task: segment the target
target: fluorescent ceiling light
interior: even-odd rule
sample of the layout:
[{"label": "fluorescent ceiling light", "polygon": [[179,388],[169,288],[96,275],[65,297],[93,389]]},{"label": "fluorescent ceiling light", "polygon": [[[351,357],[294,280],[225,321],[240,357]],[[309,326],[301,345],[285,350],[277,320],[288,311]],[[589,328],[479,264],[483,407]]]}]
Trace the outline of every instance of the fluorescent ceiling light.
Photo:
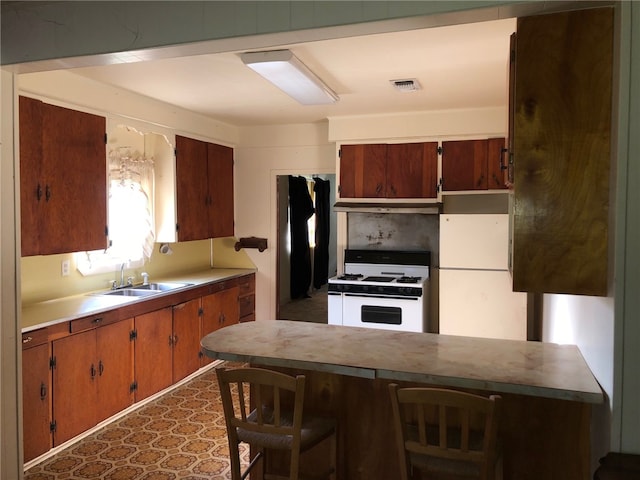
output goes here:
[{"label": "fluorescent ceiling light", "polygon": [[252,52],[240,54],[242,62],[300,103],[306,105],[328,104],[335,103],[339,98],[328,86],[288,50],[278,50],[274,51]]}]

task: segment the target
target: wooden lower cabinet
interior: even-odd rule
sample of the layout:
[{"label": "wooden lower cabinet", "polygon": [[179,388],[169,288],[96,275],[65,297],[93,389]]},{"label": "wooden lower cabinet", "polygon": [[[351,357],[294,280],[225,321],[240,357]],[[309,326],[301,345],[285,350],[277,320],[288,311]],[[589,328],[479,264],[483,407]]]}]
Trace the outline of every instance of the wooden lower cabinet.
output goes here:
[{"label": "wooden lower cabinet", "polygon": [[23,409],[24,461],[28,462],[47,452],[50,448],[60,445],[128,407],[169,387],[212,361],[201,353],[200,341],[205,334],[226,326],[255,319],[255,274],[213,285],[209,290],[214,292],[163,308],[120,320],[118,316],[122,311],[115,310],[23,334]]},{"label": "wooden lower cabinet", "polygon": [[[238,300],[240,291],[238,285],[230,288],[202,297],[202,308],[203,312],[202,319],[202,337],[221,328],[238,323],[240,318],[240,313]],[[211,363],[212,359],[204,355],[201,355],[203,365]]]},{"label": "wooden lower cabinet", "polygon": [[53,446],[59,445],[134,403],[131,387],[133,380],[133,344],[130,337],[133,326],[133,320],[125,320],[57,340],[52,342],[53,364],[53,425]]},{"label": "wooden lower cabinet", "polygon": [[51,343],[47,343],[24,349],[22,353],[23,359],[22,375],[23,381],[23,434],[24,456],[25,463],[48,451],[51,447],[51,388],[50,355]]},{"label": "wooden lower cabinet", "polygon": [[173,334],[172,325],[172,309],[168,307],[163,309],[144,314],[135,317],[135,325],[136,337],[135,342],[134,365],[136,388],[135,395],[136,401],[142,400],[170,386],[172,382],[172,338]]},{"label": "wooden lower cabinet", "polygon": [[173,307],[173,383],[179,381],[198,370],[200,367],[200,344],[201,334],[200,321],[201,299],[197,298],[180,304]]},{"label": "wooden lower cabinet", "polygon": [[241,278],[239,285],[239,296],[238,300],[239,310],[239,322],[255,321],[255,273]]}]

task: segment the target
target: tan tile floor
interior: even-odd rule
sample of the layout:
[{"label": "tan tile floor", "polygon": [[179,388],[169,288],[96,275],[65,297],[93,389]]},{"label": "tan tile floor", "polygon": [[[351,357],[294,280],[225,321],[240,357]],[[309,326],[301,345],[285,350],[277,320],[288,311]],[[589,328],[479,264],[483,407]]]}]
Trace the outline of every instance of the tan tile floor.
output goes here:
[{"label": "tan tile floor", "polygon": [[[214,370],[209,370],[177,388],[119,419],[39,464],[32,466],[25,474],[25,480],[79,480],[94,479],[117,480],[165,480],[182,479],[197,480],[230,479],[227,436],[217,382]],[[243,461],[248,462],[248,448],[243,451]]]}]

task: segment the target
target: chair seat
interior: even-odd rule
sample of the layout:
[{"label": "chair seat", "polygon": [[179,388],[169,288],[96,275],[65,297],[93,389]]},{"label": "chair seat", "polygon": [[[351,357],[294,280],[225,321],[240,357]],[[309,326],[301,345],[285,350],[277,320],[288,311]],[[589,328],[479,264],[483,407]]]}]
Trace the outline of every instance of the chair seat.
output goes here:
[{"label": "chair seat", "polygon": [[[310,416],[304,416],[301,429],[301,451],[307,450],[331,435],[336,430],[336,423],[334,419]],[[238,427],[237,430],[238,439],[243,442],[271,449],[290,450],[292,446],[293,436],[291,435],[272,434],[249,430]],[[292,412],[282,412],[280,420],[281,426],[293,426],[293,417]],[[273,410],[266,407],[262,407],[263,417],[267,423],[273,422]],[[251,423],[257,423],[257,413],[255,408],[247,418],[247,421]]]}]

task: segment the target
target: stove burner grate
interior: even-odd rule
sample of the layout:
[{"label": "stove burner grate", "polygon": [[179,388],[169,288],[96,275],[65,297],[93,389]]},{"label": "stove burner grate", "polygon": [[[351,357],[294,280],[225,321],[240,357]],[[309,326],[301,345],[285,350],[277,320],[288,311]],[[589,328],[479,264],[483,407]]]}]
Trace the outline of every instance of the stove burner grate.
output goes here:
[{"label": "stove burner grate", "polygon": [[395,281],[398,283],[419,283],[422,279],[422,277],[416,276],[402,276]]},{"label": "stove burner grate", "polygon": [[392,282],[394,279],[394,277],[386,276],[369,276],[364,279],[364,281],[379,282]]},{"label": "stove burner grate", "polygon": [[361,274],[345,274],[338,277],[338,280],[351,280],[351,281],[360,279],[363,275]]}]

